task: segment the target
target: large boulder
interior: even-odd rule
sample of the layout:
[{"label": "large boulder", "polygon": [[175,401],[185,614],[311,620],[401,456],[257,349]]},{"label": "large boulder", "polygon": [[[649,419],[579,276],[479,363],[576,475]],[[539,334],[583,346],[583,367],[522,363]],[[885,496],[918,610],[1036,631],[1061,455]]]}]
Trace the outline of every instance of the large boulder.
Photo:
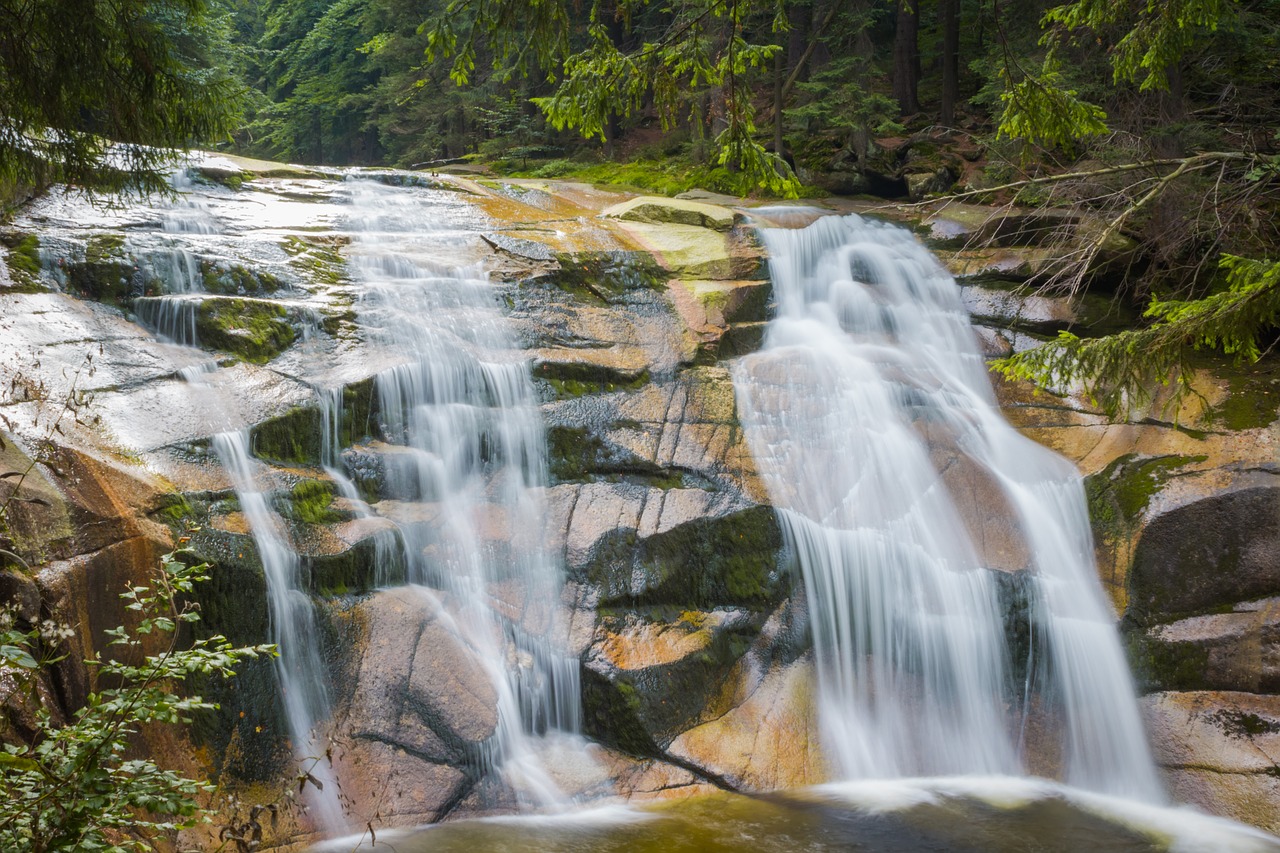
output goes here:
[{"label": "large boulder", "polygon": [[1147,522],[1137,542],[1130,571],[1128,616],[1145,626],[1174,617],[1200,613],[1246,601],[1280,593],[1280,476],[1262,474],[1240,479],[1235,485],[1163,510]]},{"label": "large boulder", "polygon": [[1272,832],[1280,832],[1280,755],[1280,697],[1234,692],[1156,693],[1141,700],[1157,763],[1163,768],[1175,800],[1194,804],[1214,814],[1228,816]]},{"label": "large boulder", "polygon": [[392,744],[430,763],[460,763],[494,735],[497,724],[497,695],[487,666],[463,636],[456,621],[437,596],[424,588],[408,587],[384,591],[359,606],[361,621],[367,628],[347,721],[354,738]]}]

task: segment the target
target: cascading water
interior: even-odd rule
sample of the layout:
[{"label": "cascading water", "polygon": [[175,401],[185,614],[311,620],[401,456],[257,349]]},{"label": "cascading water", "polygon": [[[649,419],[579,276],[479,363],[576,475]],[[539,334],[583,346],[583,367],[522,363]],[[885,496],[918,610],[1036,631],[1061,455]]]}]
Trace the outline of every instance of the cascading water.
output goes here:
[{"label": "cascading water", "polygon": [[[381,433],[404,451],[387,455],[387,489],[399,499],[380,502],[376,510],[397,522],[404,546],[403,572],[406,582],[446,591],[455,608],[457,626],[485,660],[499,697],[499,729],[489,743],[487,761],[499,769],[521,799],[535,805],[554,805],[561,796],[535,758],[530,733],[551,730],[574,732],[578,727],[578,663],[545,641],[557,628],[563,579],[559,564],[546,552],[543,489],[547,481],[544,434],[527,365],[502,319],[494,287],[478,269],[458,269],[420,252],[436,212],[425,195],[363,182],[352,182],[350,268],[363,287],[355,310],[369,343],[403,361],[375,375]],[[435,239],[450,239],[438,225]]]},{"label": "cascading water", "polygon": [[203,286],[199,260],[192,252],[180,247],[152,250],[139,264],[147,280],[162,281],[169,292],[163,295],[142,297],[134,300],[134,309],[141,321],[161,336],[175,343],[188,346],[198,345],[197,318]]},{"label": "cascading water", "polygon": [[[142,297],[134,301],[134,309],[140,320],[161,336],[175,343],[188,346],[197,346],[197,314],[204,288],[199,258],[172,238],[165,238],[163,246],[144,253],[139,252],[139,266],[145,280],[162,282],[167,293]],[[170,179],[178,197],[164,209],[161,218],[162,232],[173,235],[213,235],[220,231],[219,223],[203,199],[191,192],[194,183],[184,169]]]},{"label": "cascading water", "polygon": [[[844,777],[1024,772],[1023,728],[1034,707],[1054,714],[1064,731],[1061,760],[1065,780],[1084,788],[1156,802],[1163,798],[1139,719],[1132,684],[1096,574],[1080,478],[1069,463],[1017,433],[1000,415],[954,280],[906,230],[853,217],[826,217],[801,230],[764,229],[778,306],[762,351],[742,359],[733,373],[740,413],[754,455],[803,573],[818,659],[821,721],[828,754]],[[1004,583],[992,569],[991,543],[974,540],[972,517],[1001,511],[1000,503],[1011,513],[1006,525],[1023,544],[1027,565]],[[1028,649],[1009,649],[1001,589],[1019,584],[1027,599]],[[976,493],[993,496],[991,507],[965,507]],[[1025,665],[1026,683],[1014,684],[1013,671]],[[953,490],[962,474],[971,487],[961,495]]]},{"label": "cascading water", "polygon": [[266,495],[257,482],[257,466],[251,458],[247,430],[222,432],[211,437],[212,446],[229,476],[251,532],[266,579],[271,640],[278,648],[276,671],[281,687],[285,715],[295,756],[302,771],[309,773],[317,785],[307,787],[309,803],[319,823],[328,830],[338,830],[346,826],[328,761],[324,758],[326,748],[317,735],[317,727],[329,720],[330,700],[326,686],[325,669],[319,653],[320,646],[315,605],[302,586],[300,558],[291,545],[278,515],[270,509]]}]

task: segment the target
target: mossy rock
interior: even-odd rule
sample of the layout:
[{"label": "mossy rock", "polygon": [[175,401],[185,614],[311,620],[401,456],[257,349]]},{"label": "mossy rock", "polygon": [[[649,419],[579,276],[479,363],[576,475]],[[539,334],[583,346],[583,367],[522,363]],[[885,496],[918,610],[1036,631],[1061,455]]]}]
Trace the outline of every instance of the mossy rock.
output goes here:
[{"label": "mossy rock", "polygon": [[1130,622],[1122,624],[1122,636],[1130,666],[1141,694],[1170,690],[1186,691],[1216,689],[1208,677],[1209,651],[1206,646],[1194,643],[1173,643],[1161,642]]},{"label": "mossy rock", "polygon": [[167,525],[176,533],[182,533],[187,529],[201,524],[207,519],[203,508],[195,506],[186,495],[178,493],[161,496],[157,508],[151,513],[152,517]]},{"label": "mossy rock", "polygon": [[664,469],[621,448],[607,443],[594,432],[583,427],[553,426],[547,429],[548,460],[551,477],[555,483],[588,482],[603,479],[625,478],[659,488],[670,489],[684,486],[685,478],[681,472]]},{"label": "mossy rock", "polygon": [[[195,716],[189,731],[195,743],[210,748],[217,766],[246,781],[277,780],[290,761],[287,732],[274,660],[265,658],[243,660],[232,679],[198,677],[188,681],[188,689],[219,705],[215,710]],[[205,528],[193,536],[190,545],[196,558],[211,563],[210,580],[195,586],[194,599],[200,608],[201,620],[196,626],[198,636],[224,635],[235,646],[269,642],[270,636],[266,580],[251,538]]]},{"label": "mossy rock", "polygon": [[349,243],[349,238],[341,235],[289,235],[281,246],[290,257],[290,263],[306,280],[316,284],[339,285],[350,279],[341,249]]},{"label": "mossy rock", "polygon": [[560,398],[581,396],[585,394],[638,390],[651,380],[647,368],[630,369],[589,361],[539,361],[532,371],[535,377],[547,380]]},{"label": "mossy rock", "polygon": [[1275,423],[1280,414],[1280,358],[1270,357],[1249,365],[1232,365],[1225,357],[1201,356],[1194,360],[1197,365],[1210,368],[1216,376],[1226,380],[1228,395],[1208,413],[1208,419],[1214,424],[1236,431],[1263,428]]},{"label": "mossy rock", "polygon": [[625,681],[616,681],[603,674],[585,667],[581,671],[581,687],[583,722],[583,732],[592,739],[632,755],[641,757],[660,756],[661,752],[640,718],[642,703],[633,686]]},{"label": "mossy rock", "polygon": [[760,350],[763,344],[768,322],[744,322],[732,324],[720,339],[714,353],[714,358],[709,354],[706,359],[700,359],[700,363],[708,363],[743,356]]},{"label": "mossy rock", "polygon": [[1257,485],[1205,496],[1166,511],[1147,522],[1135,547],[1129,575],[1129,605],[1126,617],[1143,628],[1191,615],[1214,612],[1237,603],[1280,594],[1280,486]]},{"label": "mossy rock", "polygon": [[292,345],[297,336],[285,306],[271,302],[236,298],[216,298],[202,301],[197,311],[196,328],[198,339],[203,346],[231,353],[253,364],[264,364]]},{"label": "mossy rock", "polygon": [[1127,454],[1114,460],[1103,470],[1087,477],[1085,481],[1086,498],[1092,524],[1096,533],[1103,536],[1113,536],[1133,530],[1141,520],[1151,500],[1167,481],[1188,465],[1205,461],[1205,456],[1176,456],[1142,457],[1135,454]]},{"label": "mossy rock", "polygon": [[296,406],[284,414],[267,420],[253,426],[250,431],[250,445],[255,456],[261,458],[279,462],[308,465],[320,465],[322,417],[319,409],[309,406]]},{"label": "mossy rock", "polygon": [[306,479],[298,481],[292,488],[289,497],[281,502],[279,508],[286,517],[307,524],[326,524],[344,520],[350,517],[350,513],[340,513],[332,508],[334,493],[332,484],[321,480]]},{"label": "mossy rock", "polygon": [[[319,408],[314,406],[295,406],[284,414],[261,422],[250,429],[251,447],[255,455],[261,458],[293,464],[320,465],[321,461],[323,419]],[[343,448],[372,438],[377,430],[377,396],[374,379],[370,378],[344,386],[338,440]]]},{"label": "mossy rock", "polygon": [[203,287],[209,293],[232,296],[261,296],[277,292],[285,286],[278,277],[266,271],[252,270],[239,264],[201,260],[200,269]]},{"label": "mossy rock", "polygon": [[138,270],[124,254],[124,237],[116,234],[102,234],[91,236],[87,242],[83,260],[73,260],[66,263],[65,268],[69,290],[83,297],[119,307],[127,307],[135,296],[141,294],[140,281],[136,282]]},{"label": "mossy rock", "polygon": [[4,263],[8,267],[13,285],[6,292],[35,293],[49,290],[40,280],[42,266],[39,254],[39,241],[37,235],[20,232],[7,232],[0,235],[0,244],[4,245],[8,251],[4,258]]},{"label": "mossy rock", "polygon": [[[640,539],[633,530],[621,530],[608,535],[600,542],[586,571],[588,580],[602,587],[602,605],[672,605],[703,610],[732,604],[760,608],[778,604],[790,589],[790,581],[781,568],[782,533],[772,508],[756,506],[718,517],[700,517],[660,534]],[[638,595],[619,591],[618,579],[625,576],[627,590],[636,574],[647,578],[644,591]]]},{"label": "mossy rock", "polygon": [[658,290],[665,288],[668,277],[650,254],[644,252],[614,251],[607,252],[559,253],[555,256],[560,269],[542,276],[559,287],[582,298],[594,298],[606,303],[614,302],[628,291],[644,288]]},{"label": "mossy rock", "polygon": [[[374,589],[379,578],[378,551],[374,537],[369,536],[338,553],[304,558],[304,567],[309,577],[308,586],[317,595],[327,598],[365,593]],[[403,565],[382,566],[384,576],[392,578],[403,576]],[[397,548],[395,554],[399,554],[401,550]]]},{"label": "mossy rock", "polygon": [[[727,710],[716,706],[736,665],[759,636],[759,624],[765,618],[761,615],[756,619],[730,629],[716,632],[705,647],[672,661],[651,666],[610,672],[606,677],[635,719],[658,746],[665,748],[682,732]],[[673,613],[668,617],[668,621],[678,621],[680,617]]]}]

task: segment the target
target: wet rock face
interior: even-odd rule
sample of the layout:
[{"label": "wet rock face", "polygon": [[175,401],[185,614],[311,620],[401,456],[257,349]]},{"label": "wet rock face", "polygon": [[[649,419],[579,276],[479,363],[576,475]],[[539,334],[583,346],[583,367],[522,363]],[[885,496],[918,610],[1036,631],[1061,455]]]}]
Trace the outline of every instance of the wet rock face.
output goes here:
[{"label": "wet rock face", "polygon": [[1192,803],[1214,814],[1226,815],[1275,833],[1280,831],[1280,812],[1275,806],[1280,797],[1280,696],[1231,692],[1154,693],[1142,701],[1149,731],[1153,731],[1156,760],[1165,768],[1171,794],[1177,801]]},{"label": "wet rock face", "polygon": [[1178,615],[1198,613],[1280,592],[1280,478],[1276,478],[1275,486],[1260,486],[1211,495],[1160,515],[1147,524],[1137,544],[1130,576],[1130,613],[1143,625]]},{"label": "wet rock face", "polygon": [[[85,340],[101,341],[95,407],[111,431],[82,440],[123,453],[72,454],[22,487],[30,500],[12,513],[14,546],[27,557],[54,561],[36,582],[0,575],[29,612],[34,594],[73,615],[87,637],[120,621],[107,590],[143,576],[170,535],[193,522],[204,528],[189,543],[215,565],[214,580],[198,591],[208,626],[243,644],[266,640],[265,578],[242,515],[208,449],[209,430],[246,425],[269,497],[300,557],[307,588],[320,611],[325,655],[335,674],[334,765],[353,821],[415,823],[514,808],[512,795],[484,764],[498,724],[497,696],[452,601],[406,589],[372,591],[398,572],[377,564],[378,540],[402,525],[431,525],[438,513],[380,422],[377,375],[396,366],[394,355],[371,354],[347,260],[349,236],[322,232],[340,185],[320,173],[226,173],[210,204],[236,234],[211,236],[193,259],[200,350],[163,344],[124,313],[162,290],[151,277],[158,245],[140,244],[138,222],[111,220],[87,236],[81,222],[52,218],[38,248],[64,254],[63,295],[6,288],[0,295],[0,350],[39,350],[45,376],[75,371]],[[461,254],[492,269],[495,294],[529,354],[548,438],[550,539],[572,580],[572,649],[581,655],[585,729],[595,740],[592,770],[565,770],[565,790],[642,798],[721,786],[758,790],[824,781],[810,645],[782,534],[742,436],[727,360],[758,348],[772,308],[762,249],[734,210],[714,205],[639,198],[597,215],[620,198],[587,188],[491,187],[452,181],[423,188],[480,231]],[[1224,481],[1218,474],[1242,447],[1220,433],[1112,424],[1072,403],[1027,395],[1010,401],[1010,415],[1034,437],[1069,454],[1096,478],[1091,496],[1107,581],[1129,619],[1131,647],[1146,691],[1153,737],[1176,794],[1211,809],[1269,825],[1263,805],[1278,802],[1271,770],[1236,757],[1253,748],[1271,750],[1279,663],[1276,488],[1258,478]],[[993,355],[1028,345],[1027,333],[1095,322],[1102,308],[1028,296],[1013,288],[1053,270],[1045,243],[1062,222],[956,209],[932,222],[952,271],[969,277],[964,298],[988,325],[984,341]],[[271,663],[251,663],[219,699],[224,710],[193,734],[227,774],[252,781],[284,778],[290,761]],[[988,569],[998,571],[1013,636],[1025,628],[1026,539],[986,475],[943,435],[932,436],[935,460]],[[199,411],[175,371],[207,362],[219,352],[219,381],[236,390],[237,411]],[[325,460],[317,389],[341,389],[334,455]],[[268,206],[292,234],[259,236],[238,203]],[[321,465],[334,462],[372,509],[367,518]],[[917,194],[948,165],[915,159],[909,172]],[[1249,466],[1274,456],[1275,439],[1255,430]],[[40,262],[26,238],[8,241],[8,257]],[[68,673],[62,691],[73,700],[89,687],[85,674]],[[184,497],[168,496],[143,468],[161,472]],[[985,251],[962,247],[974,235],[999,244]],[[193,207],[183,221],[195,228],[212,214]],[[1119,262],[1133,247],[1114,244],[1103,260]],[[546,220],[575,223],[554,232]]]},{"label": "wet rock face", "polygon": [[407,588],[380,593],[358,607],[360,621],[368,627],[347,720],[354,738],[386,743],[434,763],[462,763],[465,757],[479,758],[475,751],[494,734],[497,722],[497,697],[484,665],[463,640],[441,601],[426,590]]}]

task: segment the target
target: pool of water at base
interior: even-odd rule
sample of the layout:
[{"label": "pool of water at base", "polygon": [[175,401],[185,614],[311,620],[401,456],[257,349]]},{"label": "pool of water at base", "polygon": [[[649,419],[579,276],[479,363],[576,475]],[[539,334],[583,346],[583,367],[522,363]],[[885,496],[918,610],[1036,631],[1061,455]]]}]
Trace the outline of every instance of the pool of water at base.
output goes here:
[{"label": "pool of water at base", "polygon": [[758,795],[719,794],[655,802],[641,806],[607,805],[550,815],[517,815],[455,821],[413,830],[393,830],[333,840],[313,849],[325,852],[382,849],[402,853],[680,853],[868,851],[872,853],[998,853],[1005,851],[1120,853],[1248,853],[1280,850],[1280,838],[1234,821],[1212,817],[1185,807],[1163,808],[1080,791],[1045,780],[996,777],[959,777],[842,783]]}]

